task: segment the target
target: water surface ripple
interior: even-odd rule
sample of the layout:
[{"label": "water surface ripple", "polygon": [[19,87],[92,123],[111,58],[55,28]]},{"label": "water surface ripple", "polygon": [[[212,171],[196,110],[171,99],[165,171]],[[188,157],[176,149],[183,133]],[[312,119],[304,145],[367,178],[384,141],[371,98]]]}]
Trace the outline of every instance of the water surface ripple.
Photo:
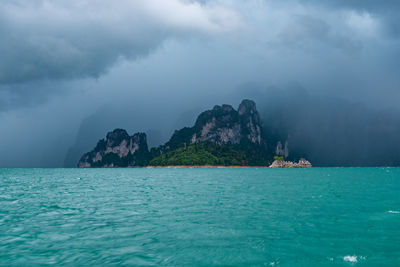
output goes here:
[{"label": "water surface ripple", "polygon": [[70,169],[0,169],[0,266],[42,266],[51,264],[73,266],[104,266],[117,265],[140,266],[387,266],[400,266],[400,168],[315,168],[311,169]]}]

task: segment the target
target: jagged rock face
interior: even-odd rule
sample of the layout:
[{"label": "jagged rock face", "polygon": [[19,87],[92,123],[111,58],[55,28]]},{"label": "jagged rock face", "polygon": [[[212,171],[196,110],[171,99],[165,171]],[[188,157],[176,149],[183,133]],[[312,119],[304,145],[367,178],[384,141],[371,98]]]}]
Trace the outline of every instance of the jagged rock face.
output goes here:
[{"label": "jagged rock face", "polygon": [[266,144],[262,137],[262,129],[260,117],[254,102],[250,100],[243,100],[237,111],[231,106],[225,104],[221,106],[217,105],[212,109],[201,113],[198,117],[193,127],[186,127],[175,132],[169,141],[164,145],[156,149],[152,150],[155,155],[164,153],[183,146],[196,143],[209,142],[219,144],[224,144],[239,145],[237,144],[253,145],[265,148]]},{"label": "jagged rock face", "polygon": [[[245,149],[249,153],[254,155],[253,162],[261,153],[265,159],[267,148],[265,140],[261,137],[263,136],[261,123],[259,114],[253,101],[249,100],[243,100],[237,111],[231,106],[226,104],[221,106],[217,105],[212,109],[201,113],[198,117],[193,127],[186,127],[176,131],[167,143],[157,148],[151,149],[151,154],[155,157],[181,147],[197,143],[208,142],[221,145],[230,145],[239,146]],[[257,164],[263,164],[261,162]]]},{"label": "jagged rock face", "polygon": [[261,128],[261,122],[259,114],[256,108],[255,102],[248,100],[243,100],[239,106],[238,111],[241,124],[242,133],[251,143],[260,145],[262,143]]},{"label": "jagged rock face", "polygon": [[238,109],[238,111],[229,105],[216,106],[211,110],[206,111],[200,114],[197,119],[195,125],[191,128],[185,128],[179,131],[176,131],[174,135],[166,145],[168,146],[174,147],[178,145],[179,141],[188,144],[203,142],[210,142],[218,144],[232,144],[249,143],[257,145],[263,145],[261,123],[259,115],[254,102],[250,100],[243,100]]},{"label": "jagged rock face", "polygon": [[278,141],[275,152],[276,155],[280,156],[284,156],[286,159],[289,155],[289,146],[288,141],[285,142],[285,146],[283,147],[281,142],[279,141]]},{"label": "jagged rock face", "polygon": [[202,113],[198,118],[194,127],[194,132],[191,139],[191,143],[206,142],[206,141],[219,144],[236,144],[240,143],[241,137],[241,130],[239,117],[237,111],[233,109],[231,105],[225,105],[219,106],[217,105],[211,110]]},{"label": "jagged rock face", "polygon": [[124,129],[116,129],[113,131],[108,133],[105,140],[104,139],[100,140],[94,150],[83,155],[77,166],[81,168],[98,167],[120,167],[141,166],[147,164],[148,152],[146,133],[137,133],[130,137]]}]

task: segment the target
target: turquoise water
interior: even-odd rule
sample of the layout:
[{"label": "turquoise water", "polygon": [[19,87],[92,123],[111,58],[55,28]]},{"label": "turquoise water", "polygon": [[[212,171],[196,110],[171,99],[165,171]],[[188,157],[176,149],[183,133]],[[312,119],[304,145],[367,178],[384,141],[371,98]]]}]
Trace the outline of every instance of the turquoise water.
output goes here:
[{"label": "turquoise water", "polygon": [[307,169],[0,169],[0,266],[41,266],[50,264],[74,266],[104,266],[117,265],[140,266],[400,266],[400,168],[315,168]]}]

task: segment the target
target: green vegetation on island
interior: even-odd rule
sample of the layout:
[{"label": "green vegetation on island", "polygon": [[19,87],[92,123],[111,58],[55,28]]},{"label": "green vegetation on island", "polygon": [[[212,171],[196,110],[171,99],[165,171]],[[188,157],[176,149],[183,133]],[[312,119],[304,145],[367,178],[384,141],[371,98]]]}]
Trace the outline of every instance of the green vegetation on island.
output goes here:
[{"label": "green vegetation on island", "polygon": [[194,165],[199,166],[204,165],[237,166],[241,166],[249,164],[245,154],[238,151],[227,145],[220,145],[212,143],[207,142],[205,143],[200,143],[194,144],[171,151],[161,155],[151,160],[149,164],[151,166],[166,166],[189,165]]}]

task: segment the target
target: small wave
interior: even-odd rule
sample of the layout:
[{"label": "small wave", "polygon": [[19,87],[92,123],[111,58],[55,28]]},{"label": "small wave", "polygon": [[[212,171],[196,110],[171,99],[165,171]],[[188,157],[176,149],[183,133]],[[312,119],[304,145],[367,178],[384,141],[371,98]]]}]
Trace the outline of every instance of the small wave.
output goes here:
[{"label": "small wave", "polygon": [[358,260],[357,256],[353,256],[347,255],[349,256],[345,256],[344,255],[343,260],[348,262],[357,263],[358,261]]},{"label": "small wave", "polygon": [[388,213],[399,214],[400,212],[400,211],[395,211],[389,210]]},{"label": "small wave", "polygon": [[357,263],[359,259],[360,260],[364,260],[367,258],[363,256],[350,255],[346,255],[348,256],[344,256],[343,259],[344,261],[353,263]]}]

